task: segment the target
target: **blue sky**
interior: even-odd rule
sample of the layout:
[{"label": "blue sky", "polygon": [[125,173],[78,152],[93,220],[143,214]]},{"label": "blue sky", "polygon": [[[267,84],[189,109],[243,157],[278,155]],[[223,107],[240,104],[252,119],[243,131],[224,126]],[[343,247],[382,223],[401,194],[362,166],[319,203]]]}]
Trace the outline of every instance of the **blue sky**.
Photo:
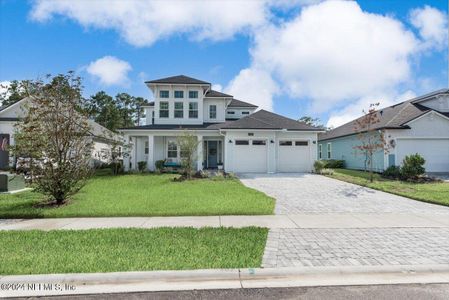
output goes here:
[{"label": "blue sky", "polygon": [[267,0],[260,1],[230,2],[212,1],[208,4],[197,1],[171,2],[129,1],[124,5],[118,2],[86,1],[69,2],[2,0],[0,8],[0,26],[2,41],[0,45],[0,81],[5,82],[15,79],[27,79],[74,70],[84,78],[85,97],[103,89],[111,94],[122,92],[151,99],[152,95],[142,81],[174,75],[183,74],[208,81],[241,99],[293,118],[308,114],[319,117],[327,124],[336,126],[356,116],[372,102],[379,101],[385,106],[435,89],[447,87],[448,82],[447,1],[398,1],[394,0],[349,2],[343,1],[286,0],[280,5]]}]

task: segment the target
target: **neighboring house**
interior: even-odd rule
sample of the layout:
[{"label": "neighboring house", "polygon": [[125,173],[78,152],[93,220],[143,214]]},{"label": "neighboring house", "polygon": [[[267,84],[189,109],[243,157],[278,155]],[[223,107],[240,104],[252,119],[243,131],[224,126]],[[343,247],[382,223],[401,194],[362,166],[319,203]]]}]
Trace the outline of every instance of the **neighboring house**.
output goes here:
[{"label": "neighboring house", "polygon": [[[442,89],[377,111],[381,121],[375,125],[374,129],[384,130],[385,139],[389,148],[388,154],[381,150],[375,153],[373,166],[376,171],[382,171],[393,165],[400,165],[406,155],[418,153],[424,157],[426,161],[425,167],[427,172],[449,172],[449,89]],[[319,159],[340,159],[345,160],[347,169],[364,169],[365,157],[356,153],[353,147],[361,143],[354,130],[355,120],[325,133],[319,134]]]},{"label": "neighboring house", "polygon": [[310,172],[317,155],[317,134],[323,130],[264,110],[256,111],[257,106],[234,98],[230,95],[212,90],[210,83],[182,75],[145,82],[154,94],[154,101],[145,107],[146,115],[146,125],[121,129],[127,142],[131,147],[130,156],[125,157],[125,169],[135,169],[139,161],[146,161],[149,169],[154,170],[156,161],[164,159],[167,165],[179,165],[181,152],[177,144],[177,137],[187,131],[197,136],[199,143],[197,154],[197,169],[215,168],[222,164],[227,172]]},{"label": "neighboring house", "polygon": [[[14,140],[15,124],[20,121],[20,119],[24,117],[25,112],[24,107],[29,98],[25,98],[7,107],[0,107],[0,169],[5,169],[8,167],[13,166],[15,159],[12,157],[7,149],[9,145],[14,145]],[[118,135],[100,125],[92,120],[88,120],[91,128],[91,138],[93,139],[92,164],[107,162],[110,153],[113,146],[122,143],[122,138]],[[119,152],[121,149],[117,149]]]}]

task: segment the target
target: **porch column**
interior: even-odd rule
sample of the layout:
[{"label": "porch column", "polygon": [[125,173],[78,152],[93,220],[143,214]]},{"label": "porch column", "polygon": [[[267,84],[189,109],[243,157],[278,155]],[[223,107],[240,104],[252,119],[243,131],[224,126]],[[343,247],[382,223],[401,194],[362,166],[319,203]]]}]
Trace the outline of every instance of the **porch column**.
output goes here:
[{"label": "porch column", "polygon": [[130,142],[130,137],[129,135],[125,135],[124,140],[125,140],[125,144],[123,150],[123,159],[124,169],[126,172],[129,171],[130,157],[131,154],[132,156],[132,150]]},{"label": "porch column", "polygon": [[203,137],[202,135],[198,135],[197,138],[198,138],[197,155],[197,170],[202,170],[203,168]]},{"label": "porch column", "polygon": [[147,167],[150,171],[154,171],[155,169],[154,152],[155,150],[154,135],[148,135],[148,154],[147,163]]},{"label": "porch column", "polygon": [[138,152],[137,137],[135,136],[133,137],[132,138],[132,153],[131,162],[132,164],[131,169],[133,170],[137,170],[137,150]]}]

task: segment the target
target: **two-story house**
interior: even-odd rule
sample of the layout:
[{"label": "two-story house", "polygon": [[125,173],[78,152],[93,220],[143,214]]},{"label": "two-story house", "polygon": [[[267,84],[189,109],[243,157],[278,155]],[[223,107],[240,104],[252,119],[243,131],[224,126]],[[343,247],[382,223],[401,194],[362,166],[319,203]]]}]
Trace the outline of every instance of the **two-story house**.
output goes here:
[{"label": "two-story house", "polygon": [[146,125],[120,129],[127,144],[131,145],[130,155],[125,158],[125,169],[136,169],[139,161],[146,161],[149,170],[155,170],[155,161],[162,160],[172,164],[180,163],[181,150],[177,143],[177,138],[186,130],[197,136],[199,143],[197,158],[197,169],[215,168],[219,165],[223,165],[226,172],[310,172],[317,155],[317,134],[323,130],[264,110],[257,110],[257,106],[237,99],[230,95],[212,90],[210,83],[181,75],[145,82],[154,94],[154,101],[145,107],[146,117]]}]

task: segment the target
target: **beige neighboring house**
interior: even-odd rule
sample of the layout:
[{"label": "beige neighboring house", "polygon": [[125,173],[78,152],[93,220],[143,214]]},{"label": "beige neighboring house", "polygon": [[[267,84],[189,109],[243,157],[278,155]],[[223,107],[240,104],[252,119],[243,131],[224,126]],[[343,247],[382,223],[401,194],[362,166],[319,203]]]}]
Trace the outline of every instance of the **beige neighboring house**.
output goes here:
[{"label": "beige neighboring house", "polygon": [[[14,139],[15,125],[24,117],[25,111],[24,107],[29,98],[25,98],[11,105],[0,107],[0,170],[13,166],[15,159],[8,151],[8,146],[15,143]],[[115,133],[95,122],[89,119],[93,142],[92,159],[92,165],[95,165],[99,163],[106,163],[112,148],[119,142],[120,144],[123,140],[121,135]],[[116,150],[121,152],[121,145]]]}]

